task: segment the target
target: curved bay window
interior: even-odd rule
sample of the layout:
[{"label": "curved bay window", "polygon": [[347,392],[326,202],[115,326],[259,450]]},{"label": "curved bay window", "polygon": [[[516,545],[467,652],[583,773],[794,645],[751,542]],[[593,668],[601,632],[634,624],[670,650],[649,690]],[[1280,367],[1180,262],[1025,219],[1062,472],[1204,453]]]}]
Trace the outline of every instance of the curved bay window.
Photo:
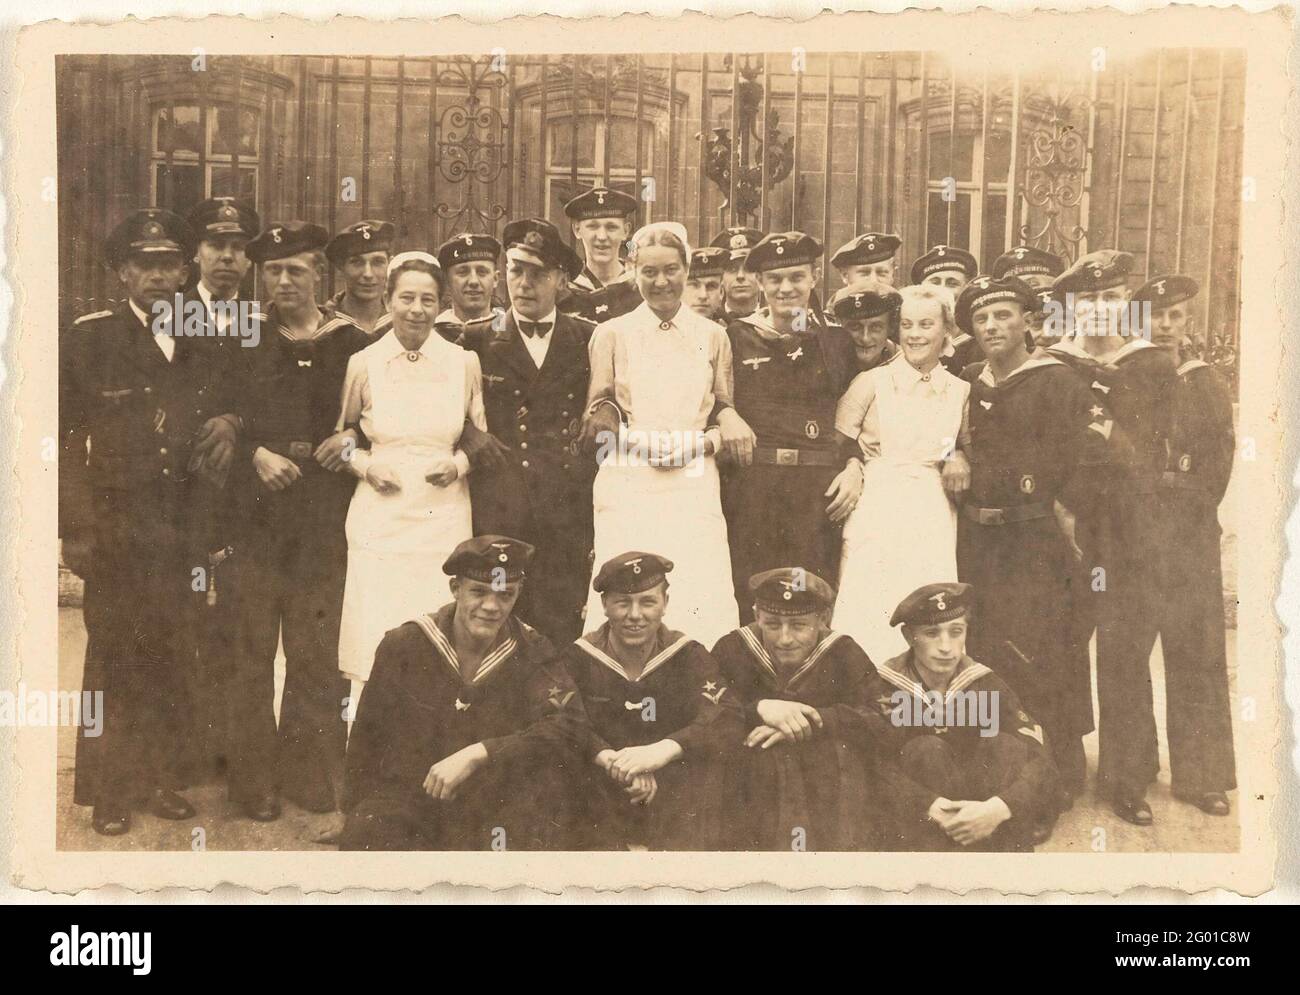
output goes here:
[{"label": "curved bay window", "polygon": [[151,139],[150,202],[155,206],[163,206],[182,215],[204,198],[219,196],[235,196],[257,203],[260,159],[260,110],[247,106],[240,106],[237,121],[234,107],[191,103],[155,106],[152,115]]},{"label": "curved bay window", "polygon": [[[642,224],[653,221],[653,201],[642,197],[642,191],[654,185],[654,175],[646,166],[655,162],[656,130],[654,122],[624,117],[614,117],[608,120],[596,115],[582,115],[575,120],[570,117],[551,117],[547,124],[546,215],[553,219],[565,219],[564,204],[573,197],[599,183],[635,197],[642,202]],[[636,186],[638,161],[642,164],[641,189]]]}]

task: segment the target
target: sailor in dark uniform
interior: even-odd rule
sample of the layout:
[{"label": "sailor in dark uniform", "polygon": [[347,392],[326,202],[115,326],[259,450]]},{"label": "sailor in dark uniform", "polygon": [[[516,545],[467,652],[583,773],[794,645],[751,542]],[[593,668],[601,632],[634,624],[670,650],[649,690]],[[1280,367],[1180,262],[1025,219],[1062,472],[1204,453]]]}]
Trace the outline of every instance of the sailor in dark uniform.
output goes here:
[{"label": "sailor in dark uniform", "polygon": [[731,850],[879,850],[887,804],[879,785],[877,761],[890,746],[888,719],[879,712],[878,701],[887,693],[866,653],[850,638],[828,628],[836,592],[822,578],[799,566],[766,571],[750,579],[749,587],[756,621],[723,637],[712,650],[728,692],[744,710],[743,753],[728,765],[724,792]]},{"label": "sailor in dark uniform", "polygon": [[715,321],[722,321],[724,310],[722,283],[722,276],[729,258],[727,250],[714,247],[705,247],[692,250],[689,271],[683,301],[700,315]]},{"label": "sailor in dark uniform", "polygon": [[851,283],[837,291],[831,301],[831,312],[852,341],[857,364],[855,372],[865,372],[890,361],[899,351],[897,344],[902,297],[891,285],[871,278],[864,278]]},{"label": "sailor in dark uniform", "polygon": [[[970,252],[957,247],[937,245],[913,262],[910,275],[912,284],[928,284],[946,289],[953,295],[954,302],[961,291],[978,273],[978,263]],[[945,348],[940,362],[954,375],[960,376],[965,367],[981,358],[978,345],[968,333],[959,332]]]},{"label": "sailor in dark uniform", "polygon": [[896,281],[897,262],[895,258],[902,241],[898,235],[886,233],[868,232],[858,236],[835,251],[830,261],[846,285],[865,279],[872,279],[892,287]]},{"label": "sailor in dark uniform", "polygon": [[549,640],[513,616],[513,608],[533,564],[533,547],[507,536],[481,535],[461,543],[443,565],[451,579],[452,602],[389,631],[377,649],[373,671],[359,705],[348,748],[345,805],[347,818],[339,845],[341,850],[488,850],[567,849],[572,847],[572,807],[581,751],[591,739],[581,699]]},{"label": "sailor in dark uniform", "polygon": [[192,515],[198,494],[225,480],[235,453],[238,426],[226,357],[206,340],[172,336],[163,321],[172,309],[194,249],[191,229],[171,211],[147,209],[133,212],[113,230],[104,249],[123,284],[126,299],[118,308],[81,317],[62,336],[59,349],[60,533],[64,563],[85,582],[83,611],[88,638],[83,687],[104,692],[102,735],[89,738],[79,729],[74,800],[94,806],[92,825],[100,835],[121,835],[130,829],[132,807],[143,802],[156,817],[179,820],[193,817],[194,809],[173,789],[179,786],[176,763],[190,735],[184,680],[195,659],[193,626],[207,587],[194,588],[196,568],[207,568],[207,536]]},{"label": "sailor in dark uniform", "polygon": [[503,310],[494,306],[494,294],[499,280],[498,263],[502,249],[500,242],[490,235],[466,232],[450,238],[437,249],[437,259],[446,277],[451,305],[435,317],[435,328],[447,341],[457,341],[466,323],[492,317]]},{"label": "sailor in dark uniform", "polygon": [[[319,309],[315,294],[325,274],[327,232],[317,225],[295,221],[272,224],[248,245],[249,258],[258,264],[271,303],[264,317],[264,341],[246,353],[238,409],[243,422],[242,459],[235,473],[236,495],[243,525],[225,569],[238,612],[234,679],[230,687],[235,746],[230,772],[231,794],[250,818],[266,822],[280,815],[279,795],[313,812],[334,811],[341,781],[345,730],[342,704],[348,689],[338,670],[337,652],[347,554],[344,524],[354,482],[352,476],[322,466],[339,416],[343,382],[349,358],[369,343],[366,333],[342,314]],[[286,657],[285,685],[278,726],[274,713],[274,665],[281,637]]]},{"label": "sailor in dark uniform", "polygon": [[798,562],[821,576],[838,576],[841,526],[862,491],[862,464],[856,441],[840,437],[834,429],[836,403],[858,370],[851,339],[810,304],[822,248],[816,240],[800,231],[768,235],[751,250],[745,262],[764,290],[768,306],[730,323],[727,330],[732,344],[736,413],[749,425],[756,439],[751,464],[727,466],[723,494],[736,595],[742,622],[751,620],[748,579],[763,570]]},{"label": "sailor in dark uniform", "polygon": [[746,269],[744,264],[749,251],[763,239],[764,233],[756,229],[744,227],[728,227],[711,241],[710,247],[726,249],[729,257],[723,273],[722,282],[724,303],[723,324],[750,315],[762,304],[762,293],[754,273]]},{"label": "sailor in dark uniform", "polygon": [[573,233],[581,242],[583,249],[583,263],[581,271],[572,281],[574,287],[592,293],[610,284],[630,278],[630,271],[621,258],[620,250],[631,234],[631,224],[638,208],[637,200],[628,194],[602,186],[597,186],[574,197],[565,204],[565,214],[570,220]]},{"label": "sailor in dark uniform", "polygon": [[1230,479],[1235,448],[1231,389],[1221,374],[1207,363],[1188,354],[1189,304],[1200,288],[1190,277],[1172,275],[1155,277],[1134,293],[1132,301],[1151,303],[1152,342],[1175,362],[1178,376],[1173,389],[1169,459],[1157,490],[1160,516],[1159,597],[1156,607],[1165,672],[1167,725],[1173,795],[1213,815],[1229,814],[1227,792],[1236,787],[1228,684],[1223,604],[1221,533],[1217,513]]},{"label": "sailor in dark uniform", "polygon": [[365,331],[372,342],[377,340],[391,328],[391,318],[386,309],[384,301],[387,267],[395,244],[396,228],[390,222],[378,220],[363,220],[345,228],[330,238],[325,251],[330,263],[343,274],[345,286],[330,299],[327,309]]},{"label": "sailor in dark uniform", "polygon": [[1126,284],[1134,257],[1115,250],[1100,250],[1081,257],[1055,281],[1053,290],[1072,304],[1065,315],[1075,334],[1047,351],[1073,368],[1101,407],[1112,413],[1111,462],[1094,484],[1106,495],[1092,515],[1081,523],[1085,576],[1080,578],[1082,631],[1075,636],[1085,645],[1093,627],[1097,633],[1096,659],[1099,744],[1098,789],[1122,818],[1137,825],[1150,825],[1153,816],[1144,795],[1159,769],[1149,660],[1162,596],[1156,567],[1161,562],[1159,487],[1168,460],[1173,394],[1177,378],[1173,360],[1144,337],[1140,323],[1131,322]]},{"label": "sailor in dark uniform", "polygon": [[898,844],[909,850],[1031,851],[1032,829],[1053,805],[1056,773],[1045,747],[1042,726],[1021,706],[1018,696],[996,671],[966,655],[967,628],[981,624],[979,616],[971,620],[970,584],[943,583],[924,586],[901,601],[890,622],[901,627],[910,649],[878,667],[879,677],[891,687],[878,703],[895,738],[890,762],[881,765],[897,818]]},{"label": "sailor in dark uniform", "polygon": [[[1061,257],[1032,246],[1019,245],[1009,250],[994,261],[989,274],[997,281],[1007,277],[1017,277],[1036,292],[1050,289],[1055,279],[1065,269],[1065,262]],[[1026,314],[1030,339],[1029,348],[1032,352],[1042,331],[1043,313],[1036,308]]]},{"label": "sailor in dark uniform", "polygon": [[715,850],[721,846],[721,786],[728,755],[739,749],[744,734],[742,710],[706,649],[686,634],[669,630],[661,621],[668,603],[671,562],[653,554],[631,551],[603,563],[592,584],[602,599],[606,621],[570,645],[562,656],[583,700],[593,734],[585,753],[589,762],[586,811],[581,823],[587,833],[584,849],[622,849],[631,844],[671,850]]},{"label": "sailor in dark uniform", "polygon": [[1086,773],[1082,736],[1092,729],[1091,678],[1087,647],[1071,641],[1060,619],[1074,616],[1072,602],[1090,595],[1072,589],[1079,556],[1077,520],[1091,517],[1098,498],[1092,486],[1109,461],[1110,415],[1069,367],[1047,352],[1029,354],[1023,333],[1038,302],[1033,290],[1015,276],[998,279],[981,276],[965,287],[957,301],[956,322],[980,344],[986,360],[967,367],[964,376],[971,383],[967,441],[961,449],[970,466],[970,487],[965,493],[958,520],[958,569],[960,579],[973,585],[971,600],[978,623],[969,637],[970,652],[979,660],[998,660],[999,672],[1043,725],[1048,748],[1061,774],[1061,807],[1068,807],[1085,786]]},{"label": "sailor in dark uniform", "polygon": [[186,219],[197,240],[193,261],[197,268],[197,281],[184,295],[185,301],[197,300],[201,302],[216,334],[211,337],[224,343],[237,341],[238,336],[231,326],[237,314],[227,308],[215,306],[218,302],[239,301],[241,287],[252,264],[246,254],[246,245],[260,230],[260,218],[252,206],[228,196],[204,199],[190,211]]},{"label": "sailor in dark uniform", "polygon": [[594,325],[574,316],[557,313],[556,295],[566,279],[577,275],[581,262],[554,226],[540,218],[512,221],[504,230],[511,309],[504,316],[466,324],[461,344],[480,355],[488,431],[507,451],[499,465],[476,466],[470,480],[475,531],[514,535],[536,546],[536,571],[545,580],[525,590],[518,608],[519,616],[562,646],[580,636],[591,571],[593,462],[578,453],[577,446],[590,378],[589,341]]}]

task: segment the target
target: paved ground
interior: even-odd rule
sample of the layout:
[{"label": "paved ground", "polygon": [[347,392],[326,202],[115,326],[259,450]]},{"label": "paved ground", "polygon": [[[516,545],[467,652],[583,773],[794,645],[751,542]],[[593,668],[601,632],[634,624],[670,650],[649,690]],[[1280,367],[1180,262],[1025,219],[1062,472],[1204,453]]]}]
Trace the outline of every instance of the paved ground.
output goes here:
[{"label": "paved ground", "polygon": [[[226,800],[224,787],[215,781],[185,792],[199,814],[190,822],[174,823],[137,812],[132,832],[120,838],[99,837],[90,827],[91,809],[72,804],[74,729],[60,730],[57,846],[68,850],[191,850],[197,828],[202,828],[207,850],[331,850],[312,841],[328,823],[330,817],[307,813],[286,802],[284,815],[276,823],[262,824],[246,819]],[[1163,773],[1148,797],[1156,820],[1154,826],[1144,829],[1125,823],[1088,793],[1059,821],[1053,837],[1040,850],[1062,852],[1092,852],[1101,827],[1108,852],[1233,851],[1238,847],[1239,834],[1233,794],[1234,815],[1216,819],[1170,797],[1167,773]],[[79,689],[85,637],[79,608],[62,608],[59,612],[60,636],[60,689]],[[1158,724],[1162,739],[1162,766],[1168,769],[1163,740],[1164,708],[1162,664],[1158,647],[1152,663]],[[1091,767],[1095,769],[1096,734],[1085,740]],[[1235,702],[1235,647],[1230,640],[1229,661]]]}]

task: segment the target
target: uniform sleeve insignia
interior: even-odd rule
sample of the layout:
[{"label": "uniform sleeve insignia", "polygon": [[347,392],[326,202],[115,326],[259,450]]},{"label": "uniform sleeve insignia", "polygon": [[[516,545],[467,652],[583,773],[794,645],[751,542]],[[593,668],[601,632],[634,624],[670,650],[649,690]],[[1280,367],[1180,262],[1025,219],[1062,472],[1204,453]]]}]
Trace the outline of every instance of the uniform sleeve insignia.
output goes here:
[{"label": "uniform sleeve insignia", "polygon": [[1088,428],[1096,431],[1109,441],[1113,425],[1113,421],[1108,419],[1101,423],[1094,422],[1089,424]]},{"label": "uniform sleeve insignia", "polygon": [[1185,453],[1180,456],[1178,463],[1178,469],[1182,472],[1189,472],[1191,468],[1191,456]]},{"label": "uniform sleeve insignia", "polygon": [[1027,495],[1032,494],[1036,487],[1033,475],[1027,474],[1021,477],[1019,487],[1021,492]]},{"label": "uniform sleeve insignia", "polygon": [[78,324],[92,320],[110,316],[114,313],[110,310],[103,310],[81,316],[75,319],[73,325]]},{"label": "uniform sleeve insignia", "polygon": [[1096,380],[1094,380],[1091,385],[1092,389],[1101,391],[1105,394],[1109,394],[1110,388]]},{"label": "uniform sleeve insignia", "polygon": [[717,705],[722,697],[729,688],[725,687],[718,688],[716,682],[710,681],[706,682],[702,691],[702,695],[712,703]]},{"label": "uniform sleeve insignia", "polygon": [[986,410],[991,409],[992,403],[984,400],[980,400],[980,405]]},{"label": "uniform sleeve insignia", "polygon": [[1042,730],[1040,725],[1035,724],[1031,726],[1023,726],[1018,729],[1019,732],[1034,740],[1041,746],[1045,743]]},{"label": "uniform sleeve insignia", "polygon": [[548,700],[551,705],[558,709],[566,706],[573,697],[575,692],[571,690],[567,692],[557,686],[548,689]]}]

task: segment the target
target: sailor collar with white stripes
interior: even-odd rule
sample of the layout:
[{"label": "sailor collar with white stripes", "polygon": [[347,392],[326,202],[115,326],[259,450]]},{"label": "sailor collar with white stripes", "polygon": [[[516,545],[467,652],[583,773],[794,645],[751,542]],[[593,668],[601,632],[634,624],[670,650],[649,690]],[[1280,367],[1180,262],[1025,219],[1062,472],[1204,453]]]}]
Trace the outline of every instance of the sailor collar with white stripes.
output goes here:
[{"label": "sailor collar with white stripes", "polygon": [[1199,368],[1207,368],[1211,365],[1202,360],[1193,358],[1185,361],[1177,368],[1177,375],[1181,377]]},{"label": "sailor collar with white stripes", "polygon": [[1024,363],[1014,369],[1000,381],[995,381],[990,363],[986,361],[979,375],[980,382],[990,387],[1004,385],[1014,378],[1023,373],[1043,366],[1064,365],[1060,360],[1040,350],[1029,356]]},{"label": "sailor collar with white stripes", "polygon": [[972,335],[961,331],[959,334],[948,338],[942,351],[942,356],[949,357],[955,355],[957,348],[972,340]]},{"label": "sailor collar with white stripes", "polygon": [[[738,630],[741,637],[759,664],[774,678],[778,685],[782,685],[780,674],[773,660],[763,644],[761,636],[757,630],[757,622]],[[805,661],[791,677],[783,683],[784,688],[789,689],[798,681],[815,668],[832,645],[841,638],[842,633],[830,631],[814,648]]]},{"label": "sailor collar with white stripes", "polygon": [[[879,676],[896,687],[915,696],[924,698],[932,690],[926,688],[915,665],[911,651],[907,652],[876,668]],[[988,667],[963,655],[944,695],[945,700],[968,686],[976,680],[992,672]]]},{"label": "sailor collar with white stripes", "polygon": [[468,711],[472,704],[472,689],[481,687],[490,675],[499,670],[518,648],[519,644],[512,631],[511,621],[507,619],[502,628],[500,641],[484,655],[475,674],[468,681],[464,677],[458,656],[450,638],[444,630],[443,626],[450,628],[456,606],[450,605],[440,609],[436,615],[427,613],[419,616],[414,620],[463,687],[455,702],[455,707],[458,712]]},{"label": "sailor collar with white stripes", "polygon": [[639,683],[674,657],[691,640],[686,635],[668,629],[662,624],[655,638],[666,644],[646,662],[638,677],[632,678],[621,664],[604,650],[594,643],[599,642],[608,645],[609,627],[608,621],[594,632],[585,635],[576,640],[575,645],[594,659],[629,683]]}]

